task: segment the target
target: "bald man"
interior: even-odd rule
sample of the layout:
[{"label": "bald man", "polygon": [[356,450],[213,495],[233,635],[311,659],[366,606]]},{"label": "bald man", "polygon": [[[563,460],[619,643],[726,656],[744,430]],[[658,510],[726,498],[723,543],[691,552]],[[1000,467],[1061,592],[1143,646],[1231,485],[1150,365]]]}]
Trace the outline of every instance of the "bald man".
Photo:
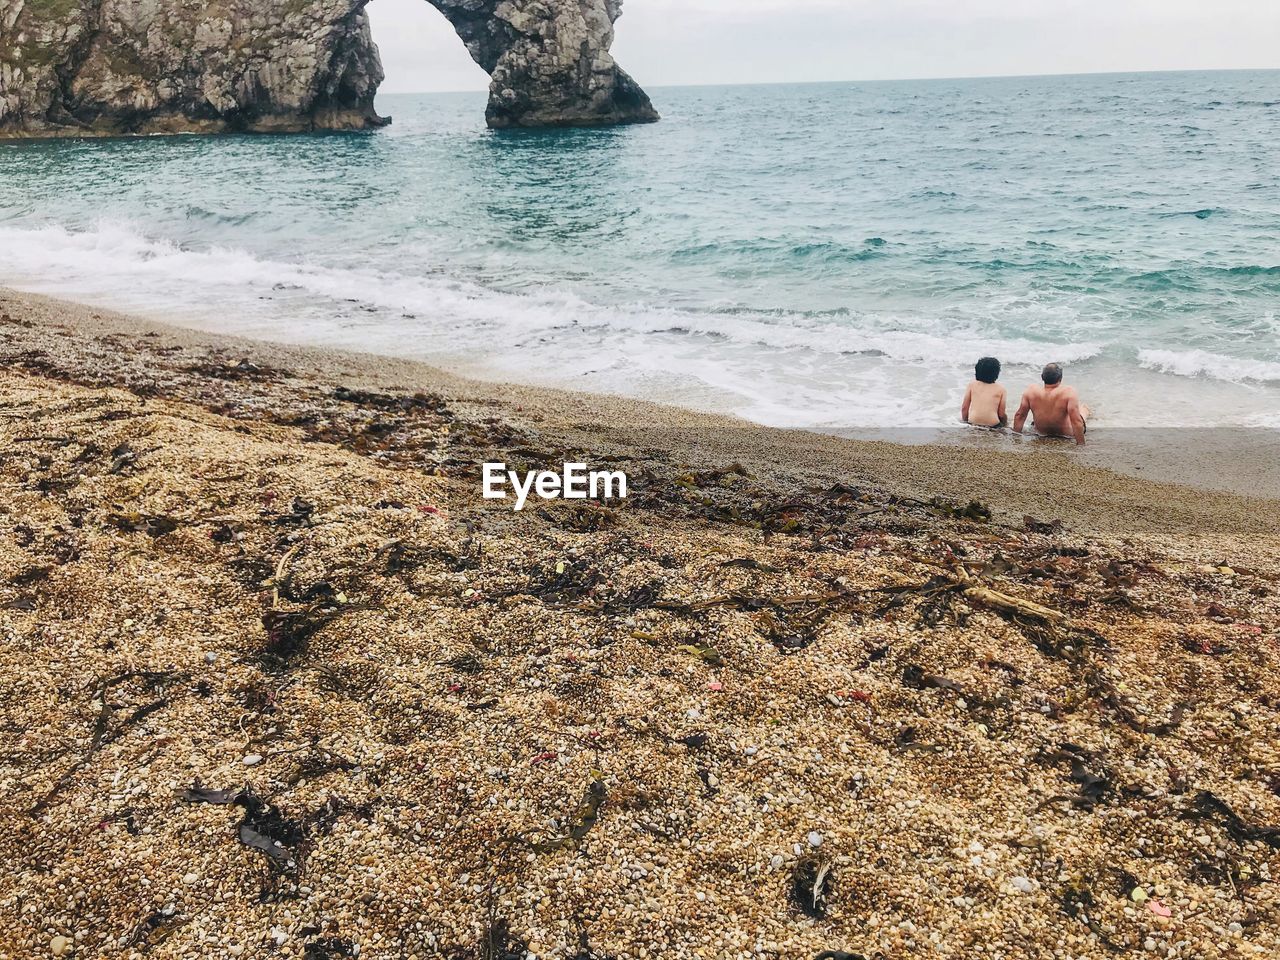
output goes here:
[{"label": "bald man", "polygon": [[1063,384],[1063,370],[1059,364],[1051,363],[1042,370],[1042,385],[1033,385],[1025,391],[1015,416],[1013,430],[1021,434],[1029,414],[1032,418],[1035,431],[1040,435],[1075,439],[1077,445],[1084,446],[1090,409],[1081,401],[1075,388]]}]

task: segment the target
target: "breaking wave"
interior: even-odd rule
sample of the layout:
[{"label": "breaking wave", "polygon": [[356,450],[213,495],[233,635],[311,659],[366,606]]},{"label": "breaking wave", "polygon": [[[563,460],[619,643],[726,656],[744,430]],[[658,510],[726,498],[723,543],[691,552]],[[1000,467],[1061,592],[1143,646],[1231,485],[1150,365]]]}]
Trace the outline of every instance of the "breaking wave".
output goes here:
[{"label": "breaking wave", "polygon": [[1203,377],[1230,382],[1280,383],[1280,362],[1227,356],[1202,350],[1141,350],[1138,355],[1140,366],[1156,372],[1191,378]]}]

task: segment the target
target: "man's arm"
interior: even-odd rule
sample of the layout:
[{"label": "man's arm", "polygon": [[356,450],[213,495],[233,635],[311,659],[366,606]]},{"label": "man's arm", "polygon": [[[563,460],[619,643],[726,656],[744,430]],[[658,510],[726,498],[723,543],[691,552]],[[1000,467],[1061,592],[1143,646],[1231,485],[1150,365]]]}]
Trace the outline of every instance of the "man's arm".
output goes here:
[{"label": "man's arm", "polygon": [[1020,405],[1015,415],[1013,430],[1018,433],[1022,433],[1027,418],[1031,411],[1030,393],[1023,394]]},{"label": "man's arm", "polygon": [[1086,444],[1085,433],[1085,422],[1079,398],[1072,398],[1069,402],[1067,412],[1073,435],[1078,447]]},{"label": "man's arm", "polygon": [[1007,391],[1002,389],[1000,393],[1000,398],[998,408],[999,425],[1002,427],[1007,426],[1008,420],[1006,405],[1007,397]]},{"label": "man's arm", "polygon": [[968,422],[972,399],[972,384],[966,391],[962,404],[961,411],[961,420],[966,423]]}]

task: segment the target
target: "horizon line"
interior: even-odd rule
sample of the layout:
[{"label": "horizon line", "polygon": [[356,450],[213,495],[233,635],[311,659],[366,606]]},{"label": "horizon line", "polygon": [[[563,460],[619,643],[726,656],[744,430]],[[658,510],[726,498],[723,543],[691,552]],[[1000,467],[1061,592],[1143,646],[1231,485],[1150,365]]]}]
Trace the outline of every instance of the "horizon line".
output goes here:
[{"label": "horizon line", "polygon": [[[1103,70],[1034,74],[988,74],[870,78],[854,79],[754,81],[729,81],[717,82],[644,84],[645,89],[691,89],[725,87],[812,86],[824,85],[929,82],[948,82],[964,80],[1006,80],[1175,74],[1280,72],[1280,66],[1268,67],[1220,67],[1131,70]],[[406,90],[378,91],[389,95],[456,94],[487,92],[484,87],[462,89]]]}]

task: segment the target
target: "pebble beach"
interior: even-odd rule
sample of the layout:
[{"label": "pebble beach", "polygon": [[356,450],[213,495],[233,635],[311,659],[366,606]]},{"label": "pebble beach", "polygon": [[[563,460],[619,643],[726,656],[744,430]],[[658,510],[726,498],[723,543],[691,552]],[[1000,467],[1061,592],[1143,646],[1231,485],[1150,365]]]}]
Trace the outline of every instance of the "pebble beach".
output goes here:
[{"label": "pebble beach", "polygon": [[[909,448],[790,432],[621,400],[475,383],[407,362],[221,338],[0,290],[0,860],[0,957],[625,960],[798,958],[1068,960],[1134,956],[1209,960],[1280,955],[1280,542],[1280,502],[1143,480],[1073,461],[1057,448],[1015,456],[968,448]],[[571,459],[627,471],[631,496],[613,504],[541,502],[520,513],[479,496],[483,462],[549,468]]]}]

